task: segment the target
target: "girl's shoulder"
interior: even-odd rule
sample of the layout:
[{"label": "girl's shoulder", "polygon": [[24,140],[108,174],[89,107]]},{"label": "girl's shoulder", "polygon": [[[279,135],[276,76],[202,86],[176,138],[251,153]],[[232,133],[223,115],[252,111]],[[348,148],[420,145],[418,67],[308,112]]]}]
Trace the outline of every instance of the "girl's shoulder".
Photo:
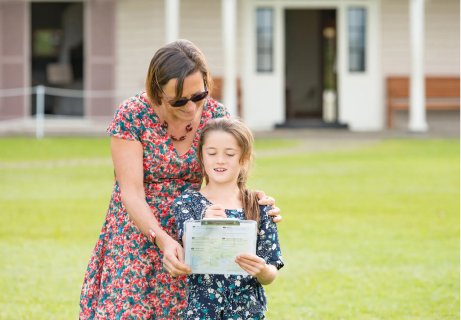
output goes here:
[{"label": "girl's shoulder", "polygon": [[181,194],[181,196],[177,197],[174,201],[174,203],[181,204],[183,204],[195,206],[203,203],[203,199],[201,195],[198,191],[188,190]]},{"label": "girl's shoulder", "polygon": [[194,200],[199,199],[203,197],[199,191],[198,190],[190,189],[183,192],[180,197],[184,199],[190,199]]},{"label": "girl's shoulder", "polygon": [[185,191],[182,195],[176,198],[173,202],[172,208],[174,213],[177,218],[185,220],[192,219],[196,220],[200,219],[202,214],[207,207],[207,203],[198,191]]},{"label": "girl's shoulder", "polygon": [[273,209],[271,205],[259,205],[260,210],[260,214],[261,216],[263,215],[267,217],[268,216],[268,212]]},{"label": "girl's shoulder", "polygon": [[272,220],[270,216],[268,214],[269,211],[273,209],[274,208],[270,205],[260,205],[260,225],[263,223],[268,223],[272,222]]}]

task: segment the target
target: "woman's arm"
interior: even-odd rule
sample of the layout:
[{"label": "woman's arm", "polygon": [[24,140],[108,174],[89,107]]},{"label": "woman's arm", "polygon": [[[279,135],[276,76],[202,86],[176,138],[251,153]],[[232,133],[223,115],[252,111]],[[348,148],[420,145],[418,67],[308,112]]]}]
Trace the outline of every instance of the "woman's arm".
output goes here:
[{"label": "woman's arm", "polygon": [[130,217],[141,232],[148,236],[150,228],[156,233],[155,244],[160,248],[164,255],[163,262],[165,269],[175,276],[185,274],[189,274],[191,271],[189,267],[183,263],[183,250],[180,244],[169,236],[166,232],[162,230],[159,224],[146,201],[143,182],[143,151],[142,144],[138,141],[132,141],[111,137],[111,150],[113,162],[117,178],[120,188],[122,201]]},{"label": "woman's arm", "polygon": [[263,285],[267,285],[273,282],[276,277],[278,273],[277,268],[273,265],[266,264],[265,260],[255,255],[244,254],[237,256],[236,261],[242,269],[246,271],[250,275],[257,278],[259,282]]}]

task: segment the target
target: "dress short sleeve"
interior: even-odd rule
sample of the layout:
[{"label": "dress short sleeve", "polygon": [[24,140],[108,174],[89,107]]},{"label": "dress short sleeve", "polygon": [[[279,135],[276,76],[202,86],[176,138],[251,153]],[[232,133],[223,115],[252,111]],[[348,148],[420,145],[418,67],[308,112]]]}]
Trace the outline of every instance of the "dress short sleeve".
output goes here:
[{"label": "dress short sleeve", "polygon": [[270,206],[260,206],[260,212],[259,233],[257,241],[257,255],[265,260],[267,264],[275,265],[277,269],[281,269],[284,265],[282,257],[278,235],[277,227],[267,212],[273,208]]},{"label": "dress short sleeve", "polygon": [[142,123],[139,118],[139,112],[134,111],[131,104],[127,102],[123,102],[118,108],[115,114],[114,118],[107,129],[106,132],[112,136],[123,139],[135,141],[140,141],[140,135]]},{"label": "dress short sleeve", "polygon": [[221,104],[219,104],[217,111],[217,117],[215,118],[225,118],[229,119],[230,117],[230,115],[226,108]]},{"label": "dress short sleeve", "polygon": [[226,108],[220,103],[215,100],[211,99],[208,100],[210,101],[208,101],[211,107],[212,118],[214,119],[219,118],[230,118],[230,115]]},{"label": "dress short sleeve", "polygon": [[177,228],[177,239],[180,244],[182,244],[182,237],[185,231],[185,222],[189,220],[195,220],[194,207],[189,194],[185,193],[183,195],[175,199],[172,205],[172,210],[175,217]]}]

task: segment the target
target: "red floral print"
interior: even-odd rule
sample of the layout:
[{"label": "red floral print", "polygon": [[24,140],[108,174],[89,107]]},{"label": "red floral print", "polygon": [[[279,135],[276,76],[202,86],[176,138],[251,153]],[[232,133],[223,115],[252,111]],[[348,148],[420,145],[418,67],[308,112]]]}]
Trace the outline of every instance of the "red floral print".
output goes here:
[{"label": "red floral print", "polygon": [[[121,200],[120,190],[116,177],[114,187],[104,224],[87,268],[82,289],[80,303],[80,319],[179,319],[179,314],[186,306],[186,278],[182,276],[174,278],[167,273],[162,264],[162,253],[157,247],[153,246],[145,235],[140,232],[129,217]],[[119,107],[107,131],[112,136],[128,140],[141,141],[143,148],[144,185],[146,200],[157,220],[165,231],[175,240],[177,234],[175,219],[170,210],[173,200],[187,190],[199,190],[202,180],[200,169],[196,155],[196,150],[199,136],[204,126],[210,118],[230,117],[225,108],[215,100],[208,98],[203,111],[201,121],[191,147],[186,154],[179,156],[176,152],[167,133],[160,123],[159,119],[141,92],[137,95],[123,102]]]}]

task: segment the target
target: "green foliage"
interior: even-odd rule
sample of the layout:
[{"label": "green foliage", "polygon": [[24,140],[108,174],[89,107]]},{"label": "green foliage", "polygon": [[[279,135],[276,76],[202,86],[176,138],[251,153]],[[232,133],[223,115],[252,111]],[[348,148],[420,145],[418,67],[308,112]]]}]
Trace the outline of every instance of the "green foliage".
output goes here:
[{"label": "green foliage", "polygon": [[[266,287],[269,300],[268,319],[459,319],[459,141],[399,141],[383,141],[375,146],[356,151],[323,154],[283,156],[259,159],[251,185],[274,197],[282,210],[283,222],[278,225],[285,265],[274,283]],[[0,319],[77,319],[79,295],[86,267],[102,226],[112,190],[113,168],[109,165],[0,170]],[[72,158],[109,157],[108,139],[50,139],[46,142],[24,139],[0,139],[1,161],[30,161]]]}]

